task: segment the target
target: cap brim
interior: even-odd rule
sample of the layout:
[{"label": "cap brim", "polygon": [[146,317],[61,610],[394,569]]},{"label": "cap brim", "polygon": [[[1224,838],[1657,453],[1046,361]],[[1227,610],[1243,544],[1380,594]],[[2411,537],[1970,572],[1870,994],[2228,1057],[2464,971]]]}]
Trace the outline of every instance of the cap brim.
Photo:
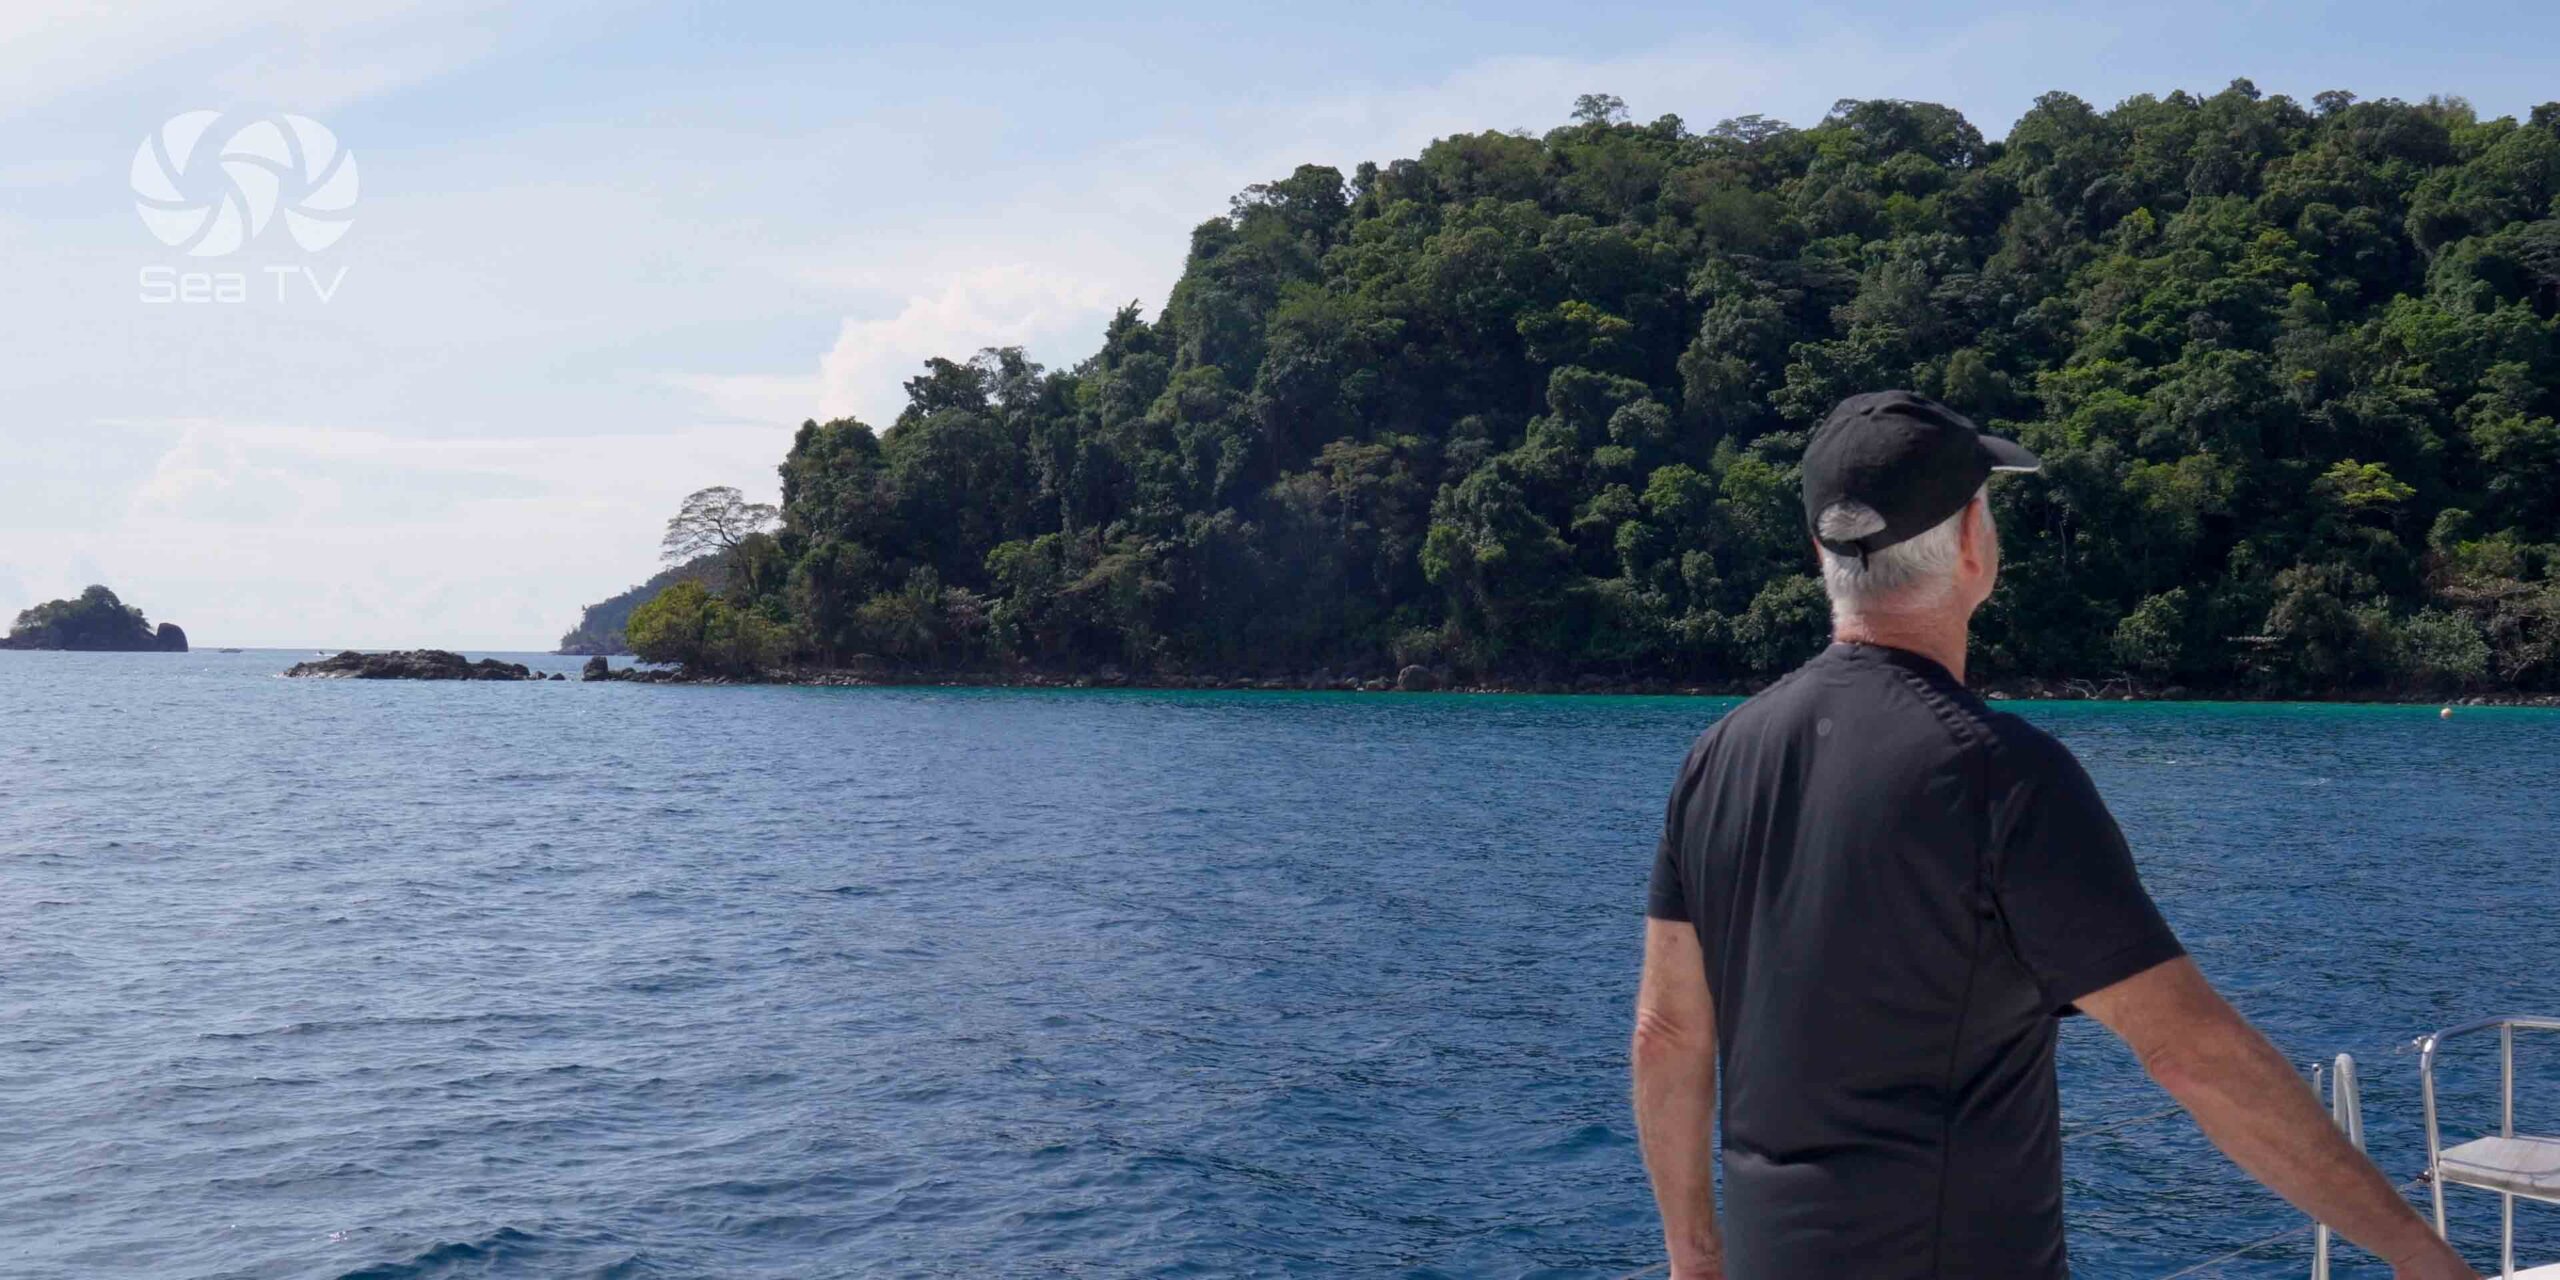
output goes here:
[{"label": "cap brim", "polygon": [[1984,433],[1978,437],[1980,448],[1995,472],[2029,473],[2040,471],[2042,464],[2039,457],[2014,441]]}]

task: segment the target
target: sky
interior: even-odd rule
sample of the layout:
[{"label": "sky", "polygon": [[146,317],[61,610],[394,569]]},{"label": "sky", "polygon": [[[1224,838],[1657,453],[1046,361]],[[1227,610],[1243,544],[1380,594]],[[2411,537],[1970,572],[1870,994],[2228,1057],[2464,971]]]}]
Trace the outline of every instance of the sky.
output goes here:
[{"label": "sky", "polygon": [[[1107,15],[1004,0],[970,6],[450,0],[10,0],[0,17],[0,616],[100,581],[203,645],[547,650],[586,605],[650,575],[663,523],[690,490],[727,483],[767,501],[797,423],[849,414],[886,426],[923,359],[1014,343],[1060,367],[1090,354],[1117,306],[1162,307],[1192,228],[1244,187],[1309,163],[1389,162],[1455,131],[1552,128],[1582,92],[1618,93],[1639,121],[1676,113],[1696,129],[1748,112],[1809,125],[1845,96],[1949,103],[1997,137],[2043,92],[2064,89],[2104,107],[2138,92],[2213,91],[2243,75],[2271,94],[2460,95],[2495,116],[2559,97],[2560,5],[2471,3],[2438,22],[2396,3],[1965,6],[1574,3],[1125,7]],[[226,201],[249,229],[231,252],[214,229]]]}]

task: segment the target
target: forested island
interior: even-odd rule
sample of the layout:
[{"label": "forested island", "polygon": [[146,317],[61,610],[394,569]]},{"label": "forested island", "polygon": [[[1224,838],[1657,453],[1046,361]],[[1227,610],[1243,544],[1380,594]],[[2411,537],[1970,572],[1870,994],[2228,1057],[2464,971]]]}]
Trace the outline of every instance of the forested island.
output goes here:
[{"label": "forested island", "polygon": [[2243,80],[2213,95],[2136,96],[2106,111],[2054,92],[1995,142],[1944,106],[1847,100],[1809,129],[1749,116],[1695,132],[1675,116],[1634,124],[1617,98],[1593,94],[1543,137],[1495,131],[1440,139],[1412,160],[1298,171],[1247,190],[1192,234],[1185,270],[1158,317],[1127,307],[1073,368],[1042,369],[1013,348],[929,363],[884,431],[851,419],[803,424],[783,464],[779,512],[743,511],[722,542],[684,541],[722,566],[717,586],[678,582],[630,615],[634,650],[705,674],[874,667],[999,679],[1104,671],[1175,683],[1204,676],[1374,678],[1414,667],[1456,683],[1525,686],[1755,681],[1818,648],[1827,625],[1796,494],[1805,431],[1847,393],[1899,385],[1944,399],[2044,456],[2043,476],[1993,486],[2006,560],[2001,589],[1978,623],[1975,668],[1985,680],[2078,680],[2245,695],[2548,690],[2560,685],[2560,103],[2485,121],[2463,102],[2268,97]]},{"label": "forested island", "polygon": [[45,602],[18,613],[11,632],[0,640],[0,648],[19,649],[139,652],[187,652],[189,647],[183,629],[166,621],[153,628],[142,610],[121,601],[115,592],[102,585],[90,585],[78,597]]},{"label": "forested island", "polygon": [[644,582],[584,609],[578,624],[562,636],[554,652],[563,655],[612,655],[631,652],[625,630],[630,613],[641,603],[647,601],[678,581],[692,580],[705,582],[715,589],[719,588],[720,557],[707,555],[663,570]]}]

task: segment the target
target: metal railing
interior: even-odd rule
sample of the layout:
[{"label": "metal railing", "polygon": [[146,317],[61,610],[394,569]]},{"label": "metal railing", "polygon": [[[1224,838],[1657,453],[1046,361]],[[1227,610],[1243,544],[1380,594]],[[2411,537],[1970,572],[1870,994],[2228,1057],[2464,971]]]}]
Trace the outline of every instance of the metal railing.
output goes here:
[{"label": "metal railing", "polygon": [[[2514,1034],[2517,1029],[2560,1031],[2560,1019],[2528,1015],[2508,1015],[2477,1020],[2419,1037],[2414,1043],[2419,1051],[2423,1109],[2434,1223],[2440,1237],[2447,1232],[2441,1161],[2442,1149],[2435,1084],[2434,1067],[2438,1049],[2446,1041],[2493,1029],[2499,1031],[2501,1055],[2500,1122],[2499,1137],[2514,1138]],[[2514,1274],[2514,1192],[2501,1190],[2502,1208],[2501,1266],[2505,1276]]]},{"label": "metal railing", "polygon": [[[2331,1115],[2359,1152],[2365,1148],[2356,1060],[2351,1054],[2342,1053],[2337,1055],[2327,1075]],[[2314,1251],[2311,1272],[2312,1280],[2330,1280],[2330,1257],[2334,1231],[2325,1223],[2317,1223],[2314,1230]],[[2317,1090],[2321,1080],[2321,1069],[2314,1066],[2314,1085]]]},{"label": "metal railing", "polygon": [[[2405,1196],[2422,1184],[2429,1186],[2437,1231],[2441,1237],[2446,1230],[2440,1162],[2442,1151],[2434,1073],[2437,1050],[2444,1042],[2493,1029],[2501,1033],[2500,1136],[2514,1137],[2514,1033],[2516,1029],[2560,1031],[2560,1018],[2512,1014],[2466,1023],[2401,1043],[2400,1052],[2418,1051],[2427,1146],[2426,1170],[2395,1189]],[[2357,1058],[2342,1052],[2328,1065],[2313,1064],[2309,1069],[2314,1092],[2324,1092],[2333,1118],[2359,1152],[2366,1149]],[[2334,1234],[2326,1224],[2305,1221],[2167,1275],[2162,1280],[2201,1275],[2309,1229],[2314,1232],[2312,1280],[2330,1280]],[[2168,1107],[2107,1123],[2076,1128],[2061,1136],[2066,1143],[2144,1126],[2185,1114],[2184,1107]],[[2513,1193],[2501,1193],[2505,1202],[2501,1262],[2507,1275],[2514,1272]],[[1668,1270],[1664,1262],[1625,1274],[1620,1280],[1639,1280]]]}]

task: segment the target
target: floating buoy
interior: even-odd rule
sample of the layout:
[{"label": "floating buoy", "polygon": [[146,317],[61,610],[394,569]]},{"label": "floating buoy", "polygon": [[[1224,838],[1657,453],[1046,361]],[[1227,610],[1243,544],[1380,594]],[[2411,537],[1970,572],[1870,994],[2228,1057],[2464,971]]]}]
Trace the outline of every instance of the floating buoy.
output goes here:
[{"label": "floating buoy", "polygon": [[2440,709],[2440,719],[2447,720],[2451,719],[2454,713],[2450,705]]}]

